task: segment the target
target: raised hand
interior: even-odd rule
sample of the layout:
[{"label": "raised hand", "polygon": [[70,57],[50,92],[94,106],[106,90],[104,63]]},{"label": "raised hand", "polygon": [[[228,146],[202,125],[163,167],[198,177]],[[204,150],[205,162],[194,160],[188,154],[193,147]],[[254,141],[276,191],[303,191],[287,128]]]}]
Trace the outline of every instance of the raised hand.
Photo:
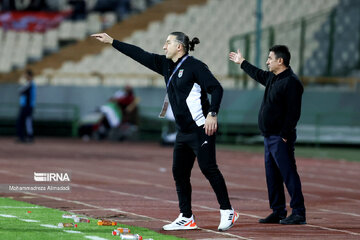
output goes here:
[{"label": "raised hand", "polygon": [[245,59],[242,55],[239,49],[238,48],[237,53],[233,52],[230,52],[229,55],[229,60],[230,60],[237,64],[241,64]]},{"label": "raised hand", "polygon": [[103,33],[95,33],[97,34],[92,34],[91,37],[93,37],[100,41],[101,42],[111,44],[113,43],[113,38],[108,35],[109,34]]}]

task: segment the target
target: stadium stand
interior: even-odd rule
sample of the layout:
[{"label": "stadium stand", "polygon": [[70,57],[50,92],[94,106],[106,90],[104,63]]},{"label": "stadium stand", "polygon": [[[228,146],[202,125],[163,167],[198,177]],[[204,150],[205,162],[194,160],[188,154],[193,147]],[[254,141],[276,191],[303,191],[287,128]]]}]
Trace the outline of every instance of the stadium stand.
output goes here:
[{"label": "stadium stand", "polygon": [[[152,21],[145,30],[136,31],[130,36],[123,39],[123,41],[135,44],[151,52],[162,53],[162,47],[165,36],[172,31],[177,30],[187,32],[190,37],[195,36],[199,37],[202,42],[196,50],[193,56],[204,59],[214,73],[224,79],[228,73],[228,66],[227,55],[229,51],[228,43],[233,36],[253,31],[256,19],[254,15],[255,9],[255,1],[231,0],[225,1],[211,0],[205,4],[190,7],[184,14],[169,13],[162,21]],[[299,57],[300,27],[291,25],[284,28],[285,23],[294,21],[298,23],[300,19],[326,13],[308,27],[307,34],[309,42],[313,42],[316,35],[322,29],[324,22],[328,21],[328,15],[339,2],[338,0],[322,1],[316,1],[313,5],[312,1],[291,1],[287,4],[280,0],[270,1],[264,1],[263,9],[270,9],[264,12],[263,27],[278,26],[276,41],[289,45],[293,52],[294,60]],[[154,74],[150,70],[143,68],[127,57],[120,55],[110,47],[106,47],[99,55],[87,56],[77,63],[71,63],[74,67],[69,70],[69,64],[65,63],[56,73],[60,75],[64,73],[68,74],[72,72],[88,74],[95,72],[104,75],[105,83],[114,82],[114,75],[118,74],[119,80],[122,74],[134,74],[133,81],[138,86],[144,86],[145,81],[135,81],[142,75],[150,77],[145,77],[151,82]],[[318,48],[319,44],[305,47],[305,57],[312,58]],[[266,59],[268,46],[264,44],[268,39],[265,34],[263,41],[262,59]],[[310,67],[305,68],[305,73],[313,72],[315,76],[319,75],[314,70],[314,64],[310,63]],[[224,87],[235,87],[234,81],[224,81]],[[300,64],[298,61],[293,61],[293,68],[298,69]],[[108,82],[106,74],[113,74]],[[248,58],[253,60],[254,50]],[[248,89],[256,85],[247,84]],[[279,8],[283,14],[278,14]]]},{"label": "stadium stand", "polygon": [[[243,50],[247,59],[251,62],[255,62],[256,20],[256,0],[165,0],[145,10],[140,0],[135,2],[138,14],[127,18],[117,23],[113,16],[102,13],[91,13],[79,24],[70,20],[62,21],[59,28],[46,31],[42,36],[42,50],[24,51],[19,50],[29,47],[33,34],[21,34],[0,29],[1,54],[0,61],[0,71],[8,73],[0,75],[1,81],[17,82],[21,69],[28,67],[33,68],[37,74],[35,80],[47,93],[41,96],[43,100],[53,103],[52,95],[66,103],[78,106],[80,115],[91,110],[115,90],[127,84],[131,83],[142,100],[140,104],[140,115],[150,128],[159,130],[162,124],[156,118],[162,99],[157,98],[164,93],[163,78],[128,58],[120,54],[110,46],[101,44],[86,36],[114,23],[106,32],[117,39],[138,45],[148,51],[163,54],[162,48],[165,38],[171,31],[184,31],[191,37],[198,36],[201,42],[192,54],[205,62],[227,90],[224,95],[222,111],[219,118],[223,125],[219,139],[223,141],[243,141],[242,136],[246,136],[247,141],[259,141],[257,126],[257,110],[261,102],[262,90],[254,81],[248,81],[238,66],[227,61],[229,51],[239,48]],[[263,11],[260,66],[264,69],[269,47],[273,44],[287,44],[290,48],[292,55],[291,65],[307,87],[304,96],[303,113],[299,126],[299,142],[348,143],[360,143],[359,107],[353,102],[358,102],[360,67],[359,31],[360,23],[360,1],[354,0],[274,0],[263,2]],[[63,47],[59,40],[63,36],[77,43]],[[13,48],[14,44],[21,44],[22,48]],[[13,58],[9,63],[3,55]],[[28,65],[29,60],[37,61]],[[91,100],[84,92],[91,95]],[[105,22],[98,20],[107,18]],[[12,50],[4,46],[12,46]]]},{"label": "stadium stand", "polygon": [[[82,17],[74,17],[74,12],[69,11],[71,2],[76,4],[82,1],[72,1],[62,1],[55,4],[51,1],[45,1],[48,8],[43,11],[4,11],[0,13],[0,43],[3,43],[0,49],[0,82],[12,82],[17,80],[25,66],[34,67],[31,63],[41,61],[51,63],[46,65],[53,67],[53,62],[57,62],[61,64],[54,56],[65,45],[80,42],[93,33],[101,31],[110,27],[116,23],[120,13],[108,11],[104,12],[90,12]],[[162,0],[154,0],[150,1],[144,0],[131,1],[130,13],[121,12],[123,14],[130,15],[134,12],[139,12],[143,11],[148,7]],[[5,1],[0,7],[3,11],[7,7],[10,10],[23,10],[18,8],[27,6],[31,10],[34,8],[33,3],[29,2],[15,1],[13,7],[11,2],[6,2],[9,6],[5,6]],[[96,2],[101,2],[106,5],[111,2],[87,0],[86,3],[92,7],[100,7],[93,4]],[[66,57],[71,59],[71,55],[80,55],[75,53],[71,54],[67,52]],[[52,61],[47,58],[49,54],[56,59]],[[35,72],[39,73],[35,68]]]},{"label": "stadium stand", "polygon": [[[222,80],[225,88],[252,88],[256,86],[252,81],[239,81],[240,70],[229,64],[227,57],[230,41],[230,49],[241,48],[250,48],[247,58],[252,62],[255,57],[255,43],[256,1],[238,0],[210,0],[208,1],[192,1],[193,6],[187,8],[186,2],[181,2],[185,7],[186,12],[176,12],[176,3],[172,1],[166,1],[155,8],[119,24],[107,31],[118,39],[138,45],[148,51],[162,54],[163,38],[172,31],[177,30],[186,32],[190,37],[195,36],[200,37],[201,45],[194,51],[194,56],[205,60],[212,72]],[[359,55],[358,46],[359,32],[352,38],[347,29],[355,30],[359,28],[359,17],[357,13],[359,2],[349,0],[289,1],[276,0],[263,2],[263,34],[261,42],[261,67],[265,68],[265,61],[267,54],[267,50],[273,42],[287,44],[292,51],[292,66],[301,76],[305,76],[304,82],[311,82],[308,77],[327,76],[342,76],[346,73],[357,74],[356,68],[359,64]],[[91,79],[95,73],[99,78],[98,82],[107,85],[121,85],[123,74],[131,77],[136,86],[147,86],[160,83],[160,78],[151,71],[141,67],[136,63],[127,57],[120,55],[110,47],[98,46],[85,37],[92,33],[97,32],[103,29],[100,19],[105,17],[111,26],[116,20],[114,14],[106,13],[102,16],[98,13],[90,13],[84,21],[74,21],[68,20],[62,21],[59,27],[55,30],[48,31],[42,36],[30,36],[37,39],[42,44],[35,44],[24,62],[24,57],[19,54],[9,54],[15,59],[12,64],[4,61],[0,61],[0,71],[7,72],[15,68],[22,68],[27,61],[38,61],[47,53],[55,52],[59,47],[59,40],[79,40],[75,46],[64,49],[50,58],[45,58],[40,64],[32,66],[38,74],[35,80],[41,83],[62,83],[50,80],[42,81],[46,78],[57,78],[69,75],[82,73],[83,83],[87,83],[86,78]],[[144,4],[141,0],[132,2],[138,12],[144,11]],[[160,15],[162,5],[171,6],[172,12],[167,13],[168,8]],[[331,22],[335,22],[334,34],[330,36]],[[131,31],[122,33],[127,28],[131,25]],[[245,46],[247,36],[249,40],[249,46]],[[341,61],[335,61],[337,56],[341,56]],[[140,25],[141,18],[147,24]],[[89,84],[93,86],[93,81],[89,79]],[[343,42],[347,43],[344,50]],[[115,78],[119,79],[117,84]],[[154,17],[155,12],[158,16]]]}]

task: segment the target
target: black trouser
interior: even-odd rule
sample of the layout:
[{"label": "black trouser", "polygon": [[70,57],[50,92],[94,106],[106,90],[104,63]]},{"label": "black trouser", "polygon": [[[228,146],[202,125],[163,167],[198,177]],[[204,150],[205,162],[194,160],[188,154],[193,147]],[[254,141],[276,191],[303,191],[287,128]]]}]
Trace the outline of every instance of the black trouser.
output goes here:
[{"label": "black trouser", "polygon": [[31,107],[21,107],[19,111],[19,113],[16,126],[17,130],[17,135],[20,140],[24,141],[28,138],[33,138],[33,131],[32,116],[33,108]]},{"label": "black trouser", "polygon": [[229,199],[225,181],[216,163],[215,146],[215,135],[209,136],[206,135],[202,125],[192,132],[190,133],[178,132],[174,147],[173,162],[173,169],[172,169],[179,201],[180,212],[186,217],[190,217],[192,215],[191,204],[191,197],[192,189],[190,181],[191,171],[196,157],[197,157],[199,166],[202,172],[210,183],[215,193],[221,209],[231,209],[231,205]]},{"label": "black trouser", "polygon": [[293,213],[305,216],[304,198],[302,192],[300,178],[298,174],[294,154],[294,146],[296,138],[296,134],[288,139],[286,143],[282,140],[281,136],[273,135],[264,138],[265,154],[265,159],[266,179],[267,183],[270,207],[274,212],[281,213],[286,213],[286,203],[283,184],[285,183],[287,189],[291,198],[290,205]]}]

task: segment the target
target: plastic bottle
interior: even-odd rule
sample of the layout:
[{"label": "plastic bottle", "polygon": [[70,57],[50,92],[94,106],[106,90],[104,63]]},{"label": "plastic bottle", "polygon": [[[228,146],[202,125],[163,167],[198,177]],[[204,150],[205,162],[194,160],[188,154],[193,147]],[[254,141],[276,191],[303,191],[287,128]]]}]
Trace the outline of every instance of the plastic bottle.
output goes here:
[{"label": "plastic bottle", "polygon": [[113,226],[117,225],[117,222],[115,222],[107,220],[98,220],[97,224],[100,226]]},{"label": "plastic bottle", "polygon": [[82,217],[75,217],[74,220],[74,222],[81,222],[90,223],[90,220],[88,218]]},{"label": "plastic bottle", "polygon": [[70,218],[75,218],[78,216],[76,215],[68,214],[64,214],[63,213],[62,218],[67,218],[72,219]]},{"label": "plastic bottle", "polygon": [[60,228],[69,227],[73,227],[77,228],[77,224],[71,223],[59,223],[58,226]]},{"label": "plastic bottle", "polygon": [[142,236],[141,236],[138,234],[120,234],[120,238],[123,240],[141,240],[143,239]]},{"label": "plastic bottle", "polygon": [[119,236],[121,234],[125,233],[129,233],[131,232],[130,229],[126,228],[120,228],[122,227],[115,229],[112,233],[113,236]]}]

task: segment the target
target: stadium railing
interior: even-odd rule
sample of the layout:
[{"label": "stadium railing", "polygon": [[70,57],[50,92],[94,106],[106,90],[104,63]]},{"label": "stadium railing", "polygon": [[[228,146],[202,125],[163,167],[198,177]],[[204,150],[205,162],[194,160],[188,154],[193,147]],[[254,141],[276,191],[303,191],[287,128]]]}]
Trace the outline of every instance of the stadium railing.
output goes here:
[{"label": "stadium railing", "polygon": [[[332,82],[337,77],[342,76],[337,81],[348,83],[359,82],[360,78],[351,78],[343,77],[349,74],[353,70],[360,69],[360,46],[356,37],[350,37],[354,34],[348,27],[351,22],[352,15],[347,16],[343,16],[343,11],[335,8],[308,16],[291,22],[275,25],[262,29],[261,44],[261,57],[262,63],[260,67],[266,70],[265,60],[267,59],[268,49],[275,44],[285,44],[290,48],[292,56],[291,65],[293,69],[300,77],[304,77],[304,82],[307,83],[310,77],[316,82],[323,83]],[[231,52],[240,49],[247,60],[254,63],[256,52],[255,41],[256,43],[256,32],[251,32],[240,35],[236,35],[231,38],[229,42],[229,48]],[[228,66],[228,75],[246,83],[248,78],[244,72],[235,64],[229,61]],[[350,22],[343,19],[346,17],[350,18]],[[324,76],[329,77],[335,77],[333,78],[324,78]]]},{"label": "stadium railing", "polygon": [[[76,137],[78,134],[78,130],[79,110],[78,106],[72,104],[48,103],[37,103],[33,116],[33,121],[34,127],[36,134],[50,136],[71,136]],[[19,108],[18,104],[14,103],[0,103],[0,135],[14,135],[15,131],[16,121]]]}]

